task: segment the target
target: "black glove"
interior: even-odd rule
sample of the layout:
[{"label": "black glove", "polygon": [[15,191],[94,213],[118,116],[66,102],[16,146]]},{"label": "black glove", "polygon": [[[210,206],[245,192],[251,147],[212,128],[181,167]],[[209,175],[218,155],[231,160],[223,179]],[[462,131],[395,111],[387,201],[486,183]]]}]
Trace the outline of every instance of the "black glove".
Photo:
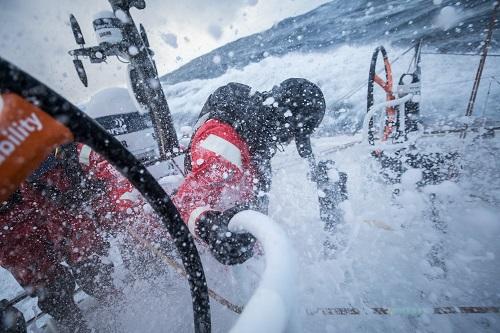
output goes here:
[{"label": "black glove", "polygon": [[228,210],[224,212],[210,211],[204,214],[198,224],[198,234],[200,238],[208,244],[213,255],[220,263],[227,265],[232,265],[241,264],[253,256],[253,247],[256,240],[250,233],[234,233],[228,230],[228,225],[232,217],[241,209],[237,208]]},{"label": "black glove", "polygon": [[23,313],[13,306],[9,304],[8,300],[0,300],[0,333],[26,333],[27,329],[26,322]]}]

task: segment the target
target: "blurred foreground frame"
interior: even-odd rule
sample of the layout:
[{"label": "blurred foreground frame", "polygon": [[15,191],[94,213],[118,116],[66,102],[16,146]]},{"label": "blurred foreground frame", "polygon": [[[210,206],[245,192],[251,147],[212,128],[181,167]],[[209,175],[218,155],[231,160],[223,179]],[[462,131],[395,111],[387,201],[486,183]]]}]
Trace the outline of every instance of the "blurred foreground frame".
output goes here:
[{"label": "blurred foreground frame", "polygon": [[42,83],[0,57],[0,152],[0,201],[5,201],[56,147],[62,144],[74,141],[88,145],[117,169],[145,198],[162,220],[175,243],[185,269],[190,286],[193,306],[195,332],[211,332],[210,308],[207,285],[200,257],[192,237],[171,200],[147,169],[112,136],[93,120],[64,98]]}]

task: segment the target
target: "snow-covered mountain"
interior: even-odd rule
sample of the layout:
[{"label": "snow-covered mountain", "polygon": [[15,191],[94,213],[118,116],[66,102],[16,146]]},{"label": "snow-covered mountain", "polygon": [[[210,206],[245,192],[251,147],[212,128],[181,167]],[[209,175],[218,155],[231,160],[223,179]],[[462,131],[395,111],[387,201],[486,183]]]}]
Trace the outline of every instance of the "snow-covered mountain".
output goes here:
[{"label": "snow-covered mountain", "polygon": [[[300,16],[285,19],[266,31],[242,38],[195,59],[161,78],[167,84],[173,84],[188,80],[213,78],[221,75],[231,68],[241,69],[251,63],[258,62],[269,56],[282,56],[291,52],[300,52],[305,53],[336,48],[347,44],[356,46],[375,43],[385,43],[390,42],[400,46],[405,46],[418,39],[422,39],[427,47],[443,52],[460,50],[477,53],[484,38],[484,30],[488,24],[494,1],[488,0],[466,0],[458,2],[454,0],[395,0],[381,1],[359,0],[335,0]],[[494,36],[493,46],[498,47],[500,33],[498,29]]]}]

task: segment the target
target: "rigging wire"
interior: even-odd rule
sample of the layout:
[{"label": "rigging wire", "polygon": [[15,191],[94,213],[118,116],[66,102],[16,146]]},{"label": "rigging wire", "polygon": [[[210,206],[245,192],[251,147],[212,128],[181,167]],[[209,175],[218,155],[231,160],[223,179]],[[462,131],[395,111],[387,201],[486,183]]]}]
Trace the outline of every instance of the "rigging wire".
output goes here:
[{"label": "rigging wire", "polygon": [[499,85],[500,85],[500,81],[497,80],[495,76],[491,76],[491,79],[496,83]]},{"label": "rigging wire", "polygon": [[413,64],[415,70],[418,70],[419,65],[422,51],[421,53],[422,45],[421,47],[422,41],[423,40],[419,40],[415,47],[417,47],[417,50],[414,56],[410,62],[407,71],[407,73],[410,73],[410,70]]},{"label": "rigging wire", "polygon": [[[351,97],[365,86],[368,84],[365,82],[364,82],[358,86],[337,100],[337,101],[341,101],[347,99]],[[395,63],[397,61],[403,56],[408,53],[408,52],[414,48],[414,46],[413,45],[396,57],[391,63],[391,65]],[[376,73],[377,74],[381,74],[384,69],[383,68]]]},{"label": "rigging wire", "polygon": [[[465,53],[448,53],[430,52],[422,52],[422,54],[439,55],[446,55],[465,56],[481,56],[481,54]],[[485,56],[488,57],[500,57],[500,54],[489,54]]]},{"label": "rigging wire", "polygon": [[[468,80],[463,80],[446,82],[436,83],[426,84],[426,87],[431,87],[447,85],[462,83],[474,82],[474,79],[466,79]],[[494,76],[487,76],[484,78],[488,79],[489,78],[494,80]],[[496,81],[499,85],[500,85],[500,82]]]},{"label": "rigging wire", "polygon": [[484,117],[485,114],[487,109],[488,101],[490,96],[491,88],[493,80],[494,77],[490,77],[490,80],[488,88],[487,95],[485,101],[485,103],[483,108],[482,117],[484,118],[484,122],[486,119]]},{"label": "rigging wire", "polygon": [[[366,84],[364,81],[363,83],[359,85],[355,88],[351,90],[341,97],[337,99],[337,101],[341,101],[347,99],[351,97],[365,86]],[[420,54],[446,55],[469,56],[482,56],[479,54],[457,53],[448,53],[428,52],[420,52]],[[392,64],[393,64],[410,51],[414,46],[412,44],[412,46],[403,52],[394,59],[391,63]],[[500,54],[488,54],[487,57],[500,57]],[[379,74],[384,70],[382,68],[381,70],[376,73]],[[410,68],[413,61],[413,59],[409,66]],[[495,81],[499,84],[500,84],[500,81]]]}]

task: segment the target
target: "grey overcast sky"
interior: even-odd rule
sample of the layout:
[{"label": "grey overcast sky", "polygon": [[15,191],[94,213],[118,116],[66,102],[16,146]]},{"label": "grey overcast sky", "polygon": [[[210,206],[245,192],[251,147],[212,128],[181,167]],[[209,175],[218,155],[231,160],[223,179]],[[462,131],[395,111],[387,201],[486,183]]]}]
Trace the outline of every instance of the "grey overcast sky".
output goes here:
[{"label": "grey overcast sky", "polygon": [[[125,84],[125,65],[111,58],[108,64],[97,65],[85,63],[89,79],[89,88],[83,88],[73,68],[72,59],[67,53],[69,49],[76,48],[69,24],[69,14],[73,13],[79,22],[88,46],[96,44],[92,24],[93,15],[102,10],[110,10],[109,3],[105,0],[0,0],[0,56],[6,58],[48,84],[74,103],[80,103],[90,98],[92,94],[103,88]],[[164,74],[177,68],[194,58],[236,39],[267,29],[284,18],[301,14],[315,8],[329,0],[146,0],[147,6],[145,10],[140,11],[133,9],[132,14],[137,24],[143,23],[148,33],[160,74]]]}]

